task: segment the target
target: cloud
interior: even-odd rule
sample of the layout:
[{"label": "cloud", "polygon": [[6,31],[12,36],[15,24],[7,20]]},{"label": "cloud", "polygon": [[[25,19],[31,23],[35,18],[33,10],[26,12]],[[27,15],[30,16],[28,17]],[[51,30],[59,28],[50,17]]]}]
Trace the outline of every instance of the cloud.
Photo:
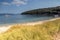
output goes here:
[{"label": "cloud", "polygon": [[11,5],[7,2],[2,2],[3,5]]},{"label": "cloud", "polygon": [[25,5],[26,4],[26,0],[22,1],[23,0],[13,0],[12,3],[13,4],[18,5],[16,6]]},{"label": "cloud", "polygon": [[26,5],[28,0],[13,0],[13,1],[9,3],[10,2],[2,2],[3,5],[14,5],[18,6],[22,5]]}]

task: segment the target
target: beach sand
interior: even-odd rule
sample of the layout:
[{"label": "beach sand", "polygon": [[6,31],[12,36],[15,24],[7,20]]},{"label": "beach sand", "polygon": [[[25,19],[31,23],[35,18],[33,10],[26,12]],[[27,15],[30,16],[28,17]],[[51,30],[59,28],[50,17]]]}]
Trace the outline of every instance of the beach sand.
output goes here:
[{"label": "beach sand", "polygon": [[[53,21],[57,19],[60,19],[60,16],[59,18],[55,18],[48,20],[42,21],[32,22],[20,24],[17,24],[18,25],[33,25],[42,24],[49,21]],[[14,25],[17,25],[15,24],[11,24],[13,25],[7,25],[3,26],[5,25],[1,26],[0,27],[0,33],[6,32],[8,30]]]}]

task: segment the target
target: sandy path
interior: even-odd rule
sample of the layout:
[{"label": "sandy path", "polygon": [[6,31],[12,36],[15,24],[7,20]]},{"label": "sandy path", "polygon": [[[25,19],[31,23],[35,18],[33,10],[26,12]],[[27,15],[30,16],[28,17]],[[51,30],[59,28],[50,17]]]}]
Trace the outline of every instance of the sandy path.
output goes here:
[{"label": "sandy path", "polygon": [[54,40],[60,40],[60,33],[57,33],[53,36]]},{"label": "sandy path", "polygon": [[[56,18],[52,19],[43,21],[34,22],[28,23],[24,23],[20,25],[34,25],[39,24],[43,24],[44,22],[53,21],[57,19],[60,19],[60,18]],[[0,33],[2,33],[6,31],[10,28],[12,27],[12,25],[8,25],[6,26],[1,26],[0,29]],[[14,25],[15,25],[15,24],[14,23]]]}]

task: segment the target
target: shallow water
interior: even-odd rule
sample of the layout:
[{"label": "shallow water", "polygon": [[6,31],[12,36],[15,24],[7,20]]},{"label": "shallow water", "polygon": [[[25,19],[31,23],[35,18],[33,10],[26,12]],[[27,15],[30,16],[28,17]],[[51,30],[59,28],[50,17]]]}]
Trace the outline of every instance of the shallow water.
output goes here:
[{"label": "shallow water", "polygon": [[54,17],[48,16],[43,16],[31,15],[0,15],[0,24],[8,24],[21,23],[30,22],[39,21],[51,19]]}]

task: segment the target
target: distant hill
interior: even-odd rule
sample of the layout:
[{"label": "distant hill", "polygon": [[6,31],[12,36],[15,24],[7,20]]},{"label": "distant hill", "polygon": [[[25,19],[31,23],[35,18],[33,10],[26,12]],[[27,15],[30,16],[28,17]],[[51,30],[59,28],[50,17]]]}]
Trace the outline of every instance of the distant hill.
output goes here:
[{"label": "distant hill", "polygon": [[46,16],[46,15],[50,16],[55,15],[59,15],[60,17],[60,6],[56,6],[58,7],[54,7],[46,8],[36,9],[28,11],[21,13],[21,15],[42,15]]}]

